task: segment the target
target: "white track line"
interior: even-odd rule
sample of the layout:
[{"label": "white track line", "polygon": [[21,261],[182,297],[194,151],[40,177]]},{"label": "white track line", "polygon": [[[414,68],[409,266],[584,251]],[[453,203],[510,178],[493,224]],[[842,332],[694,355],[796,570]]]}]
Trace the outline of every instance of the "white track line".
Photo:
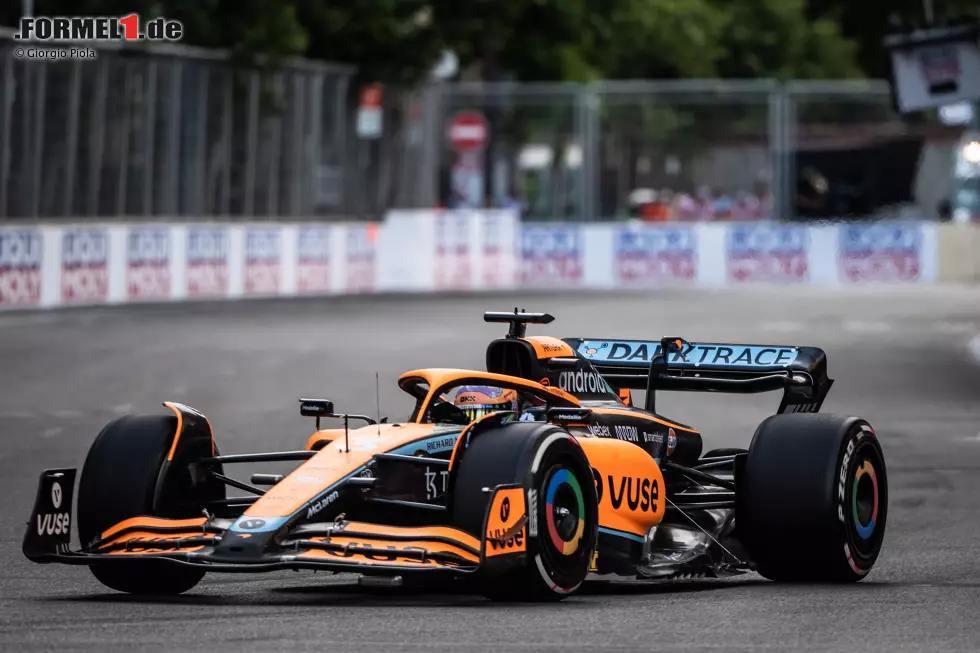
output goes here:
[{"label": "white track line", "polygon": [[976,328],[975,324],[968,322],[938,322],[935,326],[936,330],[941,333],[954,334],[973,332]]},{"label": "white track line", "polygon": [[892,329],[891,323],[880,321],[847,321],[842,324],[842,328],[847,331],[865,333],[879,333],[886,332]]},{"label": "white track line", "polygon": [[774,321],[772,322],[766,322],[759,325],[759,329],[767,331],[784,332],[798,332],[803,331],[804,327],[803,323],[788,321]]}]

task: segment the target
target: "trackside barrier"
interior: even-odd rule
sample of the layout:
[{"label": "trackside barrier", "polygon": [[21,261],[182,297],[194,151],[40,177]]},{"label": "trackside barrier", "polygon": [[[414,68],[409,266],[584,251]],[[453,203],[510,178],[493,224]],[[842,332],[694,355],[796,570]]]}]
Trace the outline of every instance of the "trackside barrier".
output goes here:
[{"label": "trackside barrier", "polygon": [[522,284],[529,287],[559,287],[637,289],[673,286],[727,287],[758,283],[781,284],[844,285],[871,282],[932,283],[938,282],[937,261],[939,257],[936,224],[920,222],[891,222],[883,223],[827,223],[814,226],[776,223],[707,223],[658,225],[623,223],[583,224],[524,224],[521,238]]},{"label": "trackside barrier", "polygon": [[624,223],[522,223],[509,211],[392,211],[383,223],[315,224],[82,224],[0,227],[0,310],[146,302],[344,295],[377,293],[503,290],[521,288],[586,289],[647,289],[661,287],[730,287],[752,284],[788,284],[842,286],[864,283],[980,283],[980,225],[956,225],[921,222],[831,223],[812,226],[770,223],[659,225]]},{"label": "trackside barrier", "polygon": [[170,225],[166,224],[45,226],[33,228],[0,228],[0,308],[51,307],[208,299],[369,293],[377,290],[378,224],[345,225],[219,224]]},{"label": "trackside barrier", "polygon": [[947,283],[980,283],[980,224],[943,224],[938,226],[939,270],[940,281]]}]

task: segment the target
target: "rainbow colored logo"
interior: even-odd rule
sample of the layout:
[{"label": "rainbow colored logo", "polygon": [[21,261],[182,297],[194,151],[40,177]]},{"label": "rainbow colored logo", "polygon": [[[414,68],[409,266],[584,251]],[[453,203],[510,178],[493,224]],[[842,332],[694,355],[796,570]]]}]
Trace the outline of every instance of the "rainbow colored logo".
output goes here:
[{"label": "rainbow colored logo", "polygon": [[[866,460],[857,468],[852,490],[852,511],[857,534],[864,540],[869,539],[874,531],[878,514],[878,486],[874,468],[870,461]],[[869,523],[862,524],[858,515],[857,498],[858,485],[861,478],[866,475],[869,475],[873,488],[873,508]]]},{"label": "rainbow colored logo", "polygon": [[[580,541],[584,534],[585,509],[584,500],[581,488],[576,478],[566,469],[560,469],[554,473],[549,482],[546,493],[546,519],[549,533],[555,548],[564,555],[571,555],[578,549]],[[558,490],[564,485],[570,487],[576,498],[577,509],[574,515],[576,519],[576,531],[570,541],[565,541],[559,533],[555,517],[554,500]]]}]

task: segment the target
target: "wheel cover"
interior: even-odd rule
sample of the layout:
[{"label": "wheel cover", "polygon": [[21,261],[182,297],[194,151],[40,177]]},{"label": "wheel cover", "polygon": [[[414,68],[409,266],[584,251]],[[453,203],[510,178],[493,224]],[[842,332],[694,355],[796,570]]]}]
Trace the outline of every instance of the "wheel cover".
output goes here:
[{"label": "wheel cover", "polygon": [[842,487],[846,487],[846,495],[839,508],[846,534],[844,550],[848,564],[855,573],[863,575],[868,572],[878,556],[883,540],[887,510],[887,484],[881,453],[870,438],[875,437],[866,431],[859,436],[851,458],[845,471],[846,477],[841,479]]},{"label": "wheel cover", "polygon": [[852,513],[857,535],[863,540],[870,539],[875,529],[879,506],[879,494],[877,478],[873,464],[866,459],[857,467],[853,483],[852,498]]},{"label": "wheel cover", "polygon": [[553,472],[546,487],[545,497],[547,526],[551,541],[556,551],[566,556],[574,554],[579,547],[585,532],[585,502],[579,482],[568,469],[560,468]]},{"label": "wheel cover", "polygon": [[543,578],[555,592],[563,593],[572,590],[584,580],[595,545],[595,515],[583,488],[592,489],[585,484],[592,481],[589,468],[583,465],[572,455],[561,453],[551,459],[538,480],[538,509],[542,524],[540,535],[537,539],[534,553],[539,570],[543,570]]}]

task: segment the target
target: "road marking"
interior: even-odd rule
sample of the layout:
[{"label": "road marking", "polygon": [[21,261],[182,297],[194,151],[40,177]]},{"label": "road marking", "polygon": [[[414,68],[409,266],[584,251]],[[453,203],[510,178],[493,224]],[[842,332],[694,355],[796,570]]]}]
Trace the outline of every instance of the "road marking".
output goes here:
[{"label": "road marking", "polygon": [[0,327],[9,327],[20,328],[30,326],[56,324],[62,321],[63,316],[55,313],[41,313],[39,314],[29,314],[25,315],[11,314],[0,316]]},{"label": "road marking", "polygon": [[52,427],[54,428],[49,428],[45,430],[42,434],[42,438],[49,438],[60,434],[64,432],[64,428],[60,427]]},{"label": "road marking", "polygon": [[962,333],[968,333],[973,331],[977,328],[974,324],[966,322],[940,322],[935,324],[935,328],[938,332],[951,334]]},{"label": "road marking", "polygon": [[842,324],[842,328],[847,331],[867,333],[879,333],[891,330],[892,325],[886,322],[874,321],[846,321]]},{"label": "road marking", "polygon": [[0,413],[0,418],[5,419],[32,419],[36,416],[35,413],[30,412],[26,412],[14,411],[15,412]]},{"label": "road marking", "polygon": [[126,403],[112,407],[111,411],[117,415],[123,415],[131,412],[134,406],[130,403]]},{"label": "road marking", "polygon": [[799,332],[803,330],[803,324],[798,322],[786,321],[774,321],[760,324],[760,329],[768,331],[789,332]]}]

